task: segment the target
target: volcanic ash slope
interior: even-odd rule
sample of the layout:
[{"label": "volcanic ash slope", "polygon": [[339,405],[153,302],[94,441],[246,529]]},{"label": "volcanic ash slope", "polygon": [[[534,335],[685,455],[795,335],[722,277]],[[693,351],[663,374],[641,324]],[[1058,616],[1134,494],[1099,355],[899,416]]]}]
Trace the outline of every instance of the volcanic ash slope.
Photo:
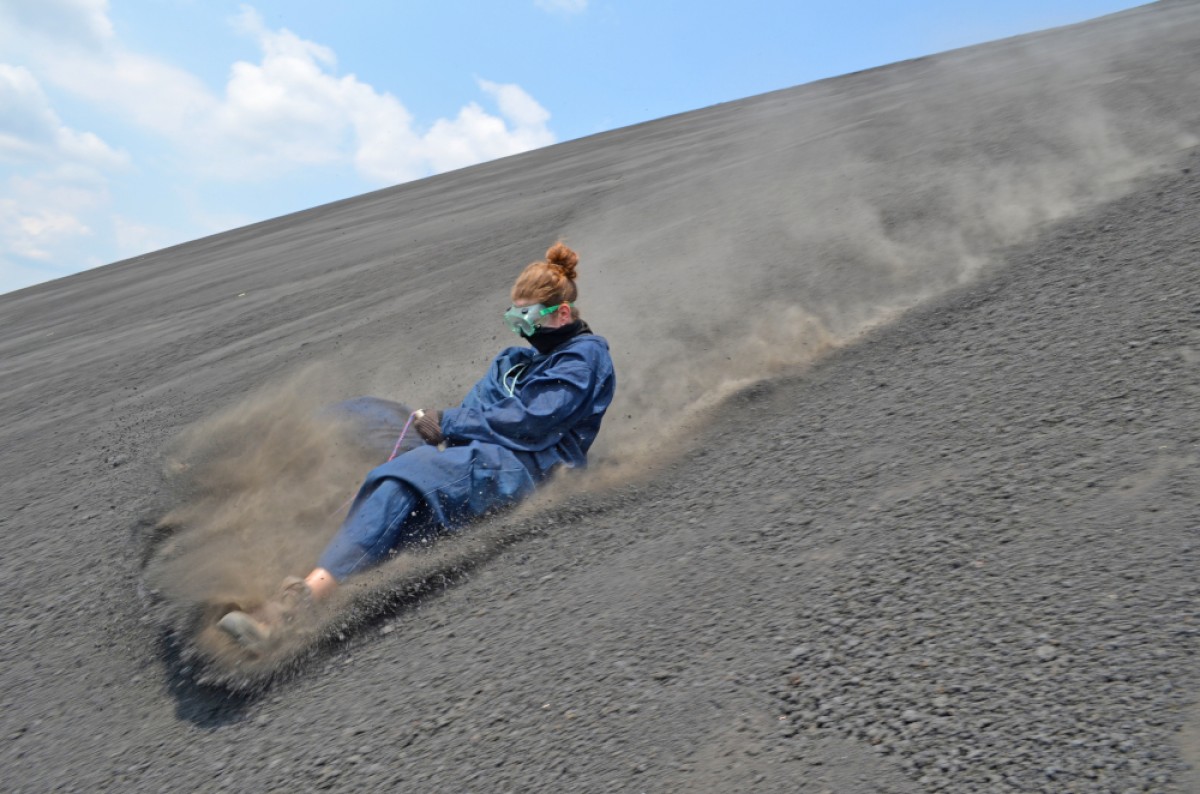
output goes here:
[{"label": "volcanic ash slope", "polygon": [[[313,790],[1194,791],[1199,725],[1195,710],[1198,370],[1197,77],[1200,72],[1200,4],[1175,1],[1052,32],[982,46],[664,119],[330,205],[0,297],[0,562],[5,621],[0,638],[0,760],[7,790]],[[479,529],[527,535],[467,570],[456,585],[407,609],[376,615],[296,677],[252,698],[198,687],[171,653],[154,600],[144,598],[147,527],[175,503],[159,473],[172,440],[314,361],[333,373],[309,394],[325,401],[368,392],[433,406],[457,400],[506,337],[498,321],[513,274],[561,234],[581,251],[585,317],[612,341],[623,386],[595,456],[609,489],[539,506]],[[288,523],[252,522],[238,529],[280,551],[268,562],[228,554],[228,578],[266,589],[319,537],[295,538]],[[213,558],[183,532],[176,548]]]}]

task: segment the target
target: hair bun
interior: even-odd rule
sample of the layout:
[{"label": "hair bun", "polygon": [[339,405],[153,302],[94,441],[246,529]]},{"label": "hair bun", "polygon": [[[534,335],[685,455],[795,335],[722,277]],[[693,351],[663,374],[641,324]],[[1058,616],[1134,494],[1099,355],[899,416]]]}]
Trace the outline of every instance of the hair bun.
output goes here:
[{"label": "hair bun", "polygon": [[557,242],[546,251],[546,262],[560,268],[567,279],[574,281],[577,276],[578,254],[562,242]]}]

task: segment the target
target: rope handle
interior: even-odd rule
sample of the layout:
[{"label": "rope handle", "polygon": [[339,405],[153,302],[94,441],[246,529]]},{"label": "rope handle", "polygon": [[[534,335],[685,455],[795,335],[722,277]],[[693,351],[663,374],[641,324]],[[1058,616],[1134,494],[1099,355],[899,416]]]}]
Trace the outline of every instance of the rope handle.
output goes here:
[{"label": "rope handle", "polygon": [[422,409],[418,409],[410,414],[397,440],[391,453],[386,462],[389,462],[396,457],[410,427],[414,419],[425,413]]}]

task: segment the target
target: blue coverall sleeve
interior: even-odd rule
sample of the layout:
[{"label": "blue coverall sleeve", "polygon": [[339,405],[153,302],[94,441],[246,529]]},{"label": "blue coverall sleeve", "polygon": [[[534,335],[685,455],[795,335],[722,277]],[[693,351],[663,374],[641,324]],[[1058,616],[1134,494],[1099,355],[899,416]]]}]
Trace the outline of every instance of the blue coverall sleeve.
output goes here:
[{"label": "blue coverall sleeve", "polygon": [[552,367],[522,383],[516,393],[490,405],[474,405],[444,410],[441,421],[443,436],[452,441],[480,441],[496,443],[511,449],[531,452],[546,449],[558,443],[566,432],[577,423],[580,414],[587,409],[593,391],[594,367],[582,356],[566,354]]}]

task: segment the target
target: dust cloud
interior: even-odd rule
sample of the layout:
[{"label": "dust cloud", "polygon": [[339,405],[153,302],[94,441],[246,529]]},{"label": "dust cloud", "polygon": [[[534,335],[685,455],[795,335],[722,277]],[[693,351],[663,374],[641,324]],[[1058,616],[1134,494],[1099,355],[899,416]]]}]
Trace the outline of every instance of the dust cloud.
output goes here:
[{"label": "dust cloud", "polygon": [[[335,398],[329,384],[339,381],[331,367],[318,365],[252,395],[185,430],[165,453],[165,473],[176,505],[161,518],[155,537],[162,539],[149,554],[143,581],[170,609],[169,622],[179,626],[195,622],[195,610],[236,604],[249,608],[268,599],[285,576],[307,572],[333,533],[363,473],[378,462],[375,452],[358,443],[347,422],[322,410]],[[211,654],[225,649],[206,634],[204,646]]]},{"label": "dust cloud", "polygon": [[[291,672],[327,645],[339,642],[348,630],[369,621],[397,603],[414,598],[467,572],[514,540],[529,535],[528,516],[553,505],[553,499],[536,499],[524,510],[503,512],[460,537],[409,549],[339,587],[332,599],[297,620],[287,633],[262,654],[245,653],[216,628],[216,620],[231,608],[252,609],[274,596],[284,577],[308,573],[337,529],[364,474],[386,459],[402,425],[357,422],[353,412],[335,411],[347,387],[345,373],[321,363],[262,389],[184,430],[163,453],[164,474],[174,504],[145,538],[142,587],[158,610],[158,619],[172,634],[175,653],[196,682],[250,693]],[[410,430],[401,452],[423,442]]]},{"label": "dust cloud", "polygon": [[1005,248],[1028,241],[1044,226],[1119,196],[1198,140],[1176,122],[1183,97],[1155,95],[1149,85],[1138,109],[1113,102],[1108,89],[1123,75],[1119,46],[1110,53],[1059,52],[1032,43],[1004,61],[976,61],[972,52],[952,53],[933,63],[915,62],[811,86],[803,114],[782,95],[728,121],[756,132],[669,147],[624,175],[626,186],[602,198],[561,231],[581,253],[581,306],[595,329],[611,341],[621,386],[593,458],[625,480],[649,473],[665,457],[684,451],[711,408],[738,390],[783,371],[796,372],[909,309],[972,280],[997,262]]}]

